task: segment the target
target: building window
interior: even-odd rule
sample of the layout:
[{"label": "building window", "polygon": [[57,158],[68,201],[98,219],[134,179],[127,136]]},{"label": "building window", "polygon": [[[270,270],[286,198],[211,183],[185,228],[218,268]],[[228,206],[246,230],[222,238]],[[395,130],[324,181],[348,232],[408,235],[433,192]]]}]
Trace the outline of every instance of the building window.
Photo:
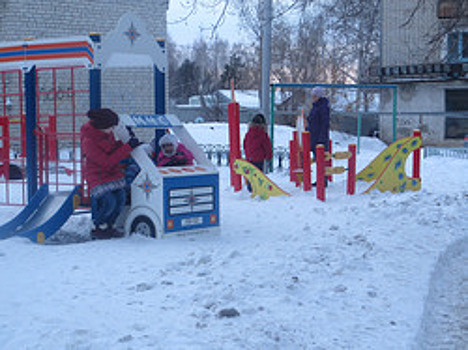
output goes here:
[{"label": "building window", "polygon": [[447,58],[449,63],[457,63],[468,62],[468,32],[453,32],[448,34],[447,41]]},{"label": "building window", "polygon": [[461,51],[462,55],[462,59],[465,59],[465,61],[468,57],[468,32],[465,32],[461,34],[462,36],[461,41],[462,41],[461,45],[462,45]]},{"label": "building window", "polygon": [[[466,135],[468,135],[468,89],[451,89],[447,90],[446,89],[445,98],[447,115],[445,123],[445,138],[455,138],[457,139],[462,138]],[[450,112],[454,112],[452,116],[450,116]]]},{"label": "building window", "polygon": [[438,1],[437,10],[437,15],[439,19],[452,19],[457,18],[460,14],[459,10],[460,8],[461,1],[457,0],[440,0]]}]

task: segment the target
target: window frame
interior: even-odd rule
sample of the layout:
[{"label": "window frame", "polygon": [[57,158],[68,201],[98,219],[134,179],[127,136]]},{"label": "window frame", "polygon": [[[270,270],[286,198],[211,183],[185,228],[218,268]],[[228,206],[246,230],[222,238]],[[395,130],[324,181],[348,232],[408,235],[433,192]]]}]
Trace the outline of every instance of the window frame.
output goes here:
[{"label": "window frame", "polygon": [[[466,104],[464,97],[465,95],[468,96],[468,88],[452,88],[448,89],[445,89],[445,106],[446,114],[444,126],[445,129],[444,136],[445,139],[463,139],[468,133],[468,105],[462,104],[457,103],[457,99],[463,100]],[[460,93],[460,96],[455,96]],[[467,116],[462,116],[466,113]]]},{"label": "window frame", "polygon": [[[447,34],[447,59],[448,63],[468,63],[468,31],[461,30],[457,31],[451,32]],[[463,55],[466,53],[466,56]]]}]

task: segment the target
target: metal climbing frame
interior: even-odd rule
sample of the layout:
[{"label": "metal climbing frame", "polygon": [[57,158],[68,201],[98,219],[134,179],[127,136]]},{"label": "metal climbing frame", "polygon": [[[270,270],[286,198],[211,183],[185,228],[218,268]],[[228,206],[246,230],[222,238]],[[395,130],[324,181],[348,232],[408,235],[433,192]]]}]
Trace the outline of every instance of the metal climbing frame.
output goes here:
[{"label": "metal climbing frame", "polygon": [[[79,131],[82,125],[86,120],[86,112],[89,107],[89,72],[85,66],[71,66],[39,68],[35,70],[35,85],[32,93],[35,100],[36,123],[34,131],[37,144],[37,163],[38,167],[37,178],[39,186],[48,182],[50,191],[72,190],[77,185],[84,185],[84,181],[81,175],[81,163]],[[26,95],[25,82],[25,77],[21,70],[0,71],[0,205],[6,205],[13,206],[27,204],[26,143],[25,106]],[[22,172],[22,179],[10,178],[12,165]]]},{"label": "metal climbing frame", "polygon": [[89,91],[88,70],[83,66],[63,66],[59,67],[38,68],[36,72],[36,91],[37,125],[36,130],[38,150],[38,185],[48,183],[51,191],[71,190],[77,185],[85,185],[81,171],[80,138],[80,129],[86,120],[86,114],[89,104]]},{"label": "metal climbing frame", "polygon": [[25,117],[23,103],[24,99],[23,84],[23,75],[21,69],[12,69],[0,71],[0,176],[0,205],[24,205],[26,198],[25,192],[26,184],[24,173],[20,176],[19,171],[25,168],[26,139],[25,138]]}]

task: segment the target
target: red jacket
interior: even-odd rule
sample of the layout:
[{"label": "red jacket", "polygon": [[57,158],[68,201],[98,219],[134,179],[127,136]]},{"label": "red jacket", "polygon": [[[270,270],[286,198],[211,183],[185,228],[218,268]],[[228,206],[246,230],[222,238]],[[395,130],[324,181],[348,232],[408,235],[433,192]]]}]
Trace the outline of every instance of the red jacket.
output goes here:
[{"label": "red jacket", "polygon": [[164,155],[163,151],[161,150],[157,158],[157,166],[161,167],[166,166],[176,166],[189,165],[193,165],[194,156],[193,156],[192,152],[187,149],[184,145],[179,143],[177,147],[176,151],[174,155],[170,157]]},{"label": "red jacket", "polygon": [[251,125],[244,139],[243,143],[246,159],[251,162],[262,162],[265,160],[270,160],[272,157],[271,141],[268,135],[265,131],[262,126]]},{"label": "red jacket", "polygon": [[88,122],[81,127],[81,146],[82,156],[84,160],[84,167],[83,172],[91,190],[95,186],[123,178],[124,174],[119,163],[130,155],[132,149],[129,144],[124,144],[120,141],[115,140],[113,133],[107,133],[95,128]]}]

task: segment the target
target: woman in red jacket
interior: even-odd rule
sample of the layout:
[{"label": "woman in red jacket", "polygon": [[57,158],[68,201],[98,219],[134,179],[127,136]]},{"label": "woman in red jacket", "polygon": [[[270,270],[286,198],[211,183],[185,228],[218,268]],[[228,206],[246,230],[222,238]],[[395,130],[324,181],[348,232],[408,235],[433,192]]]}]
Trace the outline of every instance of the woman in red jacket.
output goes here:
[{"label": "woman in red jacket", "polygon": [[[90,189],[92,218],[94,226],[91,232],[92,239],[104,239],[123,236],[123,233],[115,229],[114,224],[125,203],[126,195],[124,174],[119,163],[130,155],[131,151],[140,144],[137,138],[131,136],[125,127],[116,128],[119,120],[118,115],[110,109],[92,109],[87,114],[90,120],[81,127],[81,140],[82,156],[84,160],[84,175]],[[116,134],[121,141],[115,139],[114,134]]]},{"label": "woman in red jacket", "polygon": [[[256,114],[253,118],[249,126],[249,130],[245,136],[243,143],[246,159],[262,171],[266,171],[264,165],[266,160],[272,160],[272,155],[271,142],[269,137],[265,130],[266,128],[266,123],[263,114]],[[250,183],[246,183],[250,192],[251,190]]]}]

